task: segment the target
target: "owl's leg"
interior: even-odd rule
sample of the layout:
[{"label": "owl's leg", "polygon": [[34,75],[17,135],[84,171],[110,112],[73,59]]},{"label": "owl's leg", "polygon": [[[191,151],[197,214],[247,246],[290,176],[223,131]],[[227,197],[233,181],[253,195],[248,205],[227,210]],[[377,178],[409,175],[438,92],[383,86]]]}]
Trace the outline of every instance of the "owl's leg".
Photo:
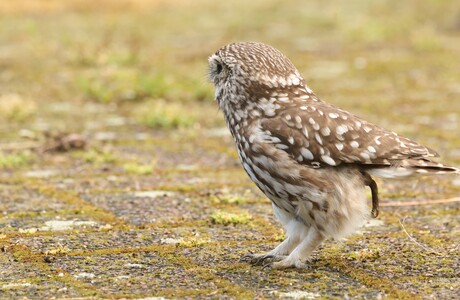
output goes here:
[{"label": "owl's leg", "polygon": [[274,249],[265,254],[247,254],[242,256],[241,260],[248,261],[252,264],[257,265],[261,265],[268,259],[283,259],[292,252],[307,235],[308,233],[308,228],[303,223],[298,221],[294,218],[292,218],[288,221],[282,223],[286,231],[286,239],[281,243]]},{"label": "owl's leg", "polygon": [[286,257],[282,260],[278,262],[274,262],[267,265],[267,267],[277,269],[292,268],[290,267],[301,268],[307,267],[306,266],[305,262],[312,253],[321,243],[325,238],[314,226],[310,227],[307,235],[297,247]]},{"label": "owl's leg", "polygon": [[288,237],[274,249],[264,254],[251,254],[253,253],[243,255],[240,260],[243,261],[247,261],[254,265],[261,265],[268,259],[283,259],[298,245],[300,241],[291,237]]}]

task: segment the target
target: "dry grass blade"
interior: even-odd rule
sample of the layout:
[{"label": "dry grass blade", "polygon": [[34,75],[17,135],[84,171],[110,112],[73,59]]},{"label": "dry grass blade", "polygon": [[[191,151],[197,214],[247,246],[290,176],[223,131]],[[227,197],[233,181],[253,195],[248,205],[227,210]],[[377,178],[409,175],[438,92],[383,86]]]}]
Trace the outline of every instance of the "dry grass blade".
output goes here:
[{"label": "dry grass blade", "polygon": [[446,254],[437,251],[428,247],[429,246],[424,245],[417,241],[414,237],[410,235],[403,224],[405,220],[405,218],[401,221],[399,218],[399,223],[404,232],[411,241],[429,253],[440,255],[444,255]]},{"label": "dry grass blade", "polygon": [[460,197],[455,197],[453,198],[442,199],[432,200],[419,201],[401,202],[391,202],[381,203],[380,206],[384,207],[388,207],[409,206],[427,205],[436,204],[440,204],[449,203],[460,202]]}]

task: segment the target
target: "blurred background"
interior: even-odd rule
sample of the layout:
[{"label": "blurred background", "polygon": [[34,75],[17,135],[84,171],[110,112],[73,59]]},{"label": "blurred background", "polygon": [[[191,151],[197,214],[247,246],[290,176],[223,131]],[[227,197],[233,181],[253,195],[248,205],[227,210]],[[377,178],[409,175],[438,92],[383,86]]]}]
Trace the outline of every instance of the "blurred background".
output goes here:
[{"label": "blurred background", "polygon": [[[84,0],[66,1],[50,0],[44,1],[18,0],[0,2],[0,167],[9,169],[43,159],[27,149],[42,146],[45,150],[78,147],[92,140],[101,140],[107,143],[124,138],[148,136],[179,130],[181,135],[199,138],[211,130],[211,134],[223,134],[225,125],[214,101],[212,86],[207,80],[207,56],[229,42],[253,40],[271,44],[286,54],[299,69],[312,89],[323,99],[388,128],[393,129],[438,149],[448,161],[459,164],[460,58],[460,1],[402,1],[390,0],[368,1],[363,0],[343,1],[208,1],[114,0],[94,1]],[[67,138],[76,139],[76,144],[64,145]],[[102,151],[96,146],[94,155]],[[71,133],[82,135],[67,137]]]}]

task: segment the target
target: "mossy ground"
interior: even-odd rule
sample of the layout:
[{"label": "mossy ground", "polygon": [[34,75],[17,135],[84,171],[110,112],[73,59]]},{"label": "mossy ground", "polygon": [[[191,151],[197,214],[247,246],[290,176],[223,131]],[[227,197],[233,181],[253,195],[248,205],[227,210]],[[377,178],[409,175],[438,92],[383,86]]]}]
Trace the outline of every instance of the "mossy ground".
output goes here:
[{"label": "mossy ground", "polygon": [[[359,298],[460,298],[459,213],[460,180],[457,176],[429,177],[398,181],[379,181],[382,200],[381,217],[343,242],[327,241],[314,255],[307,270],[264,270],[238,261],[243,253],[268,251],[283,239],[283,233],[272,216],[271,206],[244,174],[220,113],[214,104],[212,86],[206,82],[207,56],[224,44],[239,40],[259,40],[276,46],[288,55],[320,97],[383,126],[402,133],[438,150],[445,163],[460,166],[460,1],[234,1],[152,1],[131,0],[109,1],[15,1],[0,2],[0,298],[48,298],[55,297],[140,298],[154,296],[168,298]],[[42,151],[50,132],[78,133],[86,140],[86,148],[62,152]]]}]

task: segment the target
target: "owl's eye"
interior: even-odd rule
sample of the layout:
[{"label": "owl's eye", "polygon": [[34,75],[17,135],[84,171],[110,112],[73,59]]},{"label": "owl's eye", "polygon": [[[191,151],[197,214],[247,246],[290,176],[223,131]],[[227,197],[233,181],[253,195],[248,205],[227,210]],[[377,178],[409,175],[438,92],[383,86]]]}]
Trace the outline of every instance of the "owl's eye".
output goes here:
[{"label": "owl's eye", "polygon": [[228,69],[227,67],[221,59],[221,58],[214,54],[208,59],[209,63],[209,78],[211,81],[215,81],[216,79],[221,77],[224,76],[225,78],[225,74]]},{"label": "owl's eye", "polygon": [[222,63],[218,62],[216,62],[216,74],[220,74],[222,72],[223,68],[223,67]]}]

